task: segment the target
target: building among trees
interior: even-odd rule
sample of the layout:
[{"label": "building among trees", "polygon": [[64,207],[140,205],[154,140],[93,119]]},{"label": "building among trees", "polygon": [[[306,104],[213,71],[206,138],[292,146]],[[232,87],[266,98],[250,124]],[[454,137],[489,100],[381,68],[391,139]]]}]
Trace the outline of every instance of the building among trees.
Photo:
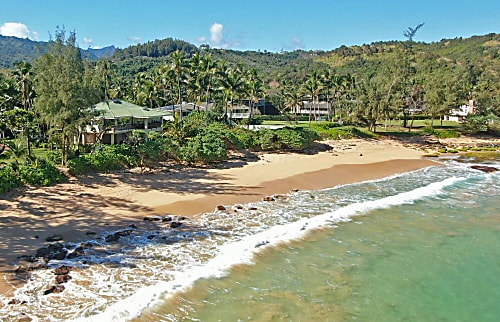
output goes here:
[{"label": "building among trees", "polygon": [[117,99],[113,99],[99,103],[93,106],[92,110],[95,115],[90,124],[86,126],[82,134],[81,141],[83,144],[100,142],[108,144],[115,144],[123,142],[134,130],[145,130],[146,132],[153,131],[162,132],[163,121],[167,119],[172,119],[172,112],[158,109],[150,109],[121,100]]}]

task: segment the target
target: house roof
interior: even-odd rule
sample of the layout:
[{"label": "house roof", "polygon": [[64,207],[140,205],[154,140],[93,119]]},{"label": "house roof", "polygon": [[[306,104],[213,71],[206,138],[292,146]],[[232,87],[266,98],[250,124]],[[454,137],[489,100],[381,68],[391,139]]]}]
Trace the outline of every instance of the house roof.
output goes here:
[{"label": "house roof", "polygon": [[145,107],[139,106],[132,103],[121,100],[115,99],[99,103],[93,106],[94,110],[100,114],[100,116],[106,119],[115,119],[128,117],[139,118],[145,118],[143,119],[166,116],[171,114],[171,112],[158,110],[159,109],[149,109]]}]

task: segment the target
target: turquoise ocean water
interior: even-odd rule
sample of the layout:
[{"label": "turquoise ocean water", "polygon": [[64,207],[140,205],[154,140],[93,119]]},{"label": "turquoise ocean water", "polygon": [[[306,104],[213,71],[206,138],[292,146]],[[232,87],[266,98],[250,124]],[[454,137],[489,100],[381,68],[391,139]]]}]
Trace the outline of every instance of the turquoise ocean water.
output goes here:
[{"label": "turquoise ocean water", "polygon": [[[500,321],[500,189],[499,174],[485,174],[468,168],[469,164],[447,161],[445,167],[434,167],[373,182],[345,186],[312,193],[312,201],[299,202],[301,210],[294,207],[284,207],[282,211],[302,212],[303,216],[310,216],[311,208],[316,207],[316,216],[326,216],[324,226],[293,242],[272,247],[257,255],[254,265],[241,265],[231,270],[225,278],[198,281],[191,291],[177,296],[143,315],[139,320],[144,321],[155,319],[167,321],[490,321]],[[336,217],[348,215],[352,221],[338,223]],[[307,198],[307,194],[296,198]]]},{"label": "turquoise ocean water", "polygon": [[[120,247],[107,250],[107,256],[89,255],[86,264],[73,263],[81,268],[65,291],[70,308],[61,309],[61,297],[37,297],[37,292],[46,286],[44,273],[34,276],[33,281],[16,295],[29,301],[22,312],[41,321],[66,320],[101,321],[500,321],[500,172],[484,173],[470,168],[474,160],[459,161],[450,158],[439,165],[374,181],[352,184],[319,191],[299,191],[273,203],[265,202],[245,205],[236,211],[205,214],[189,229],[171,235],[166,231],[158,231],[158,240],[138,231],[122,241]],[[11,307],[6,320],[15,321],[16,309]],[[489,161],[490,165],[500,168],[500,161]]]}]

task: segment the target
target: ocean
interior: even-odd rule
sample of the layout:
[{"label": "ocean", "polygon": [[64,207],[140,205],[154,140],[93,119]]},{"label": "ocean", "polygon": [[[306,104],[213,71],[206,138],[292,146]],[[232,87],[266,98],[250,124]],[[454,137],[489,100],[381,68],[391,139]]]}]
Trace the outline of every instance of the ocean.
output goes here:
[{"label": "ocean", "polygon": [[471,168],[475,163],[500,168],[500,160],[441,159],[442,164],[377,180],[345,185],[318,191],[299,191],[280,197],[274,202],[261,202],[234,206],[228,210],[206,214],[180,229],[172,229],[158,224],[158,229],[152,231],[130,230],[116,243],[105,243],[105,235],[90,241],[94,246],[86,251],[85,256],[53,263],[77,266],[62,293],[43,295],[43,291],[53,284],[54,275],[51,270],[36,271],[26,285],[16,291],[15,298],[26,304],[6,305],[0,311],[1,321],[15,321],[27,317],[35,321],[498,321],[500,317],[500,201],[500,172],[486,173]]}]

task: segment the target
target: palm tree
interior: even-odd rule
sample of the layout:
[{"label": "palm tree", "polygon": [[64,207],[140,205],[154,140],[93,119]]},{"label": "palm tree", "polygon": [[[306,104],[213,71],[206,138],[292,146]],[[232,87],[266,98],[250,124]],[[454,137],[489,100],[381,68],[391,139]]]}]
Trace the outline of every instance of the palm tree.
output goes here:
[{"label": "palm tree", "polygon": [[143,72],[136,75],[136,80],[134,88],[135,92],[136,102],[140,105],[147,105],[151,108],[155,107],[155,100],[157,99],[158,95],[156,84],[155,80],[154,80],[152,75]]},{"label": "palm tree", "polygon": [[249,109],[248,126],[249,128],[252,118],[253,110],[256,102],[258,102],[259,98],[263,96],[264,93],[263,88],[263,84],[262,80],[258,76],[256,69],[251,69],[247,72],[246,79],[246,93],[249,97]]},{"label": "palm tree", "polygon": [[188,66],[186,84],[187,88],[187,92],[189,100],[195,103],[198,110],[201,103],[201,100],[205,86],[204,85],[204,76],[205,78],[203,67],[204,69],[202,57],[197,53],[190,58]]},{"label": "palm tree", "polygon": [[169,55],[172,60],[171,67],[174,72],[176,78],[177,92],[177,102],[180,106],[180,118],[182,121],[182,89],[181,85],[185,76],[185,70],[186,66],[185,55],[181,51],[177,50]]},{"label": "palm tree", "polygon": [[285,107],[287,111],[295,113],[294,114],[294,118],[296,122],[297,120],[297,110],[303,107],[304,105],[304,97],[299,87],[293,86],[289,86],[284,88],[282,92],[282,96],[284,97],[284,107]]},{"label": "palm tree", "polygon": [[207,54],[201,57],[200,66],[200,71],[203,75],[202,80],[203,78],[203,84],[205,88],[205,98],[207,109],[210,101],[210,93],[212,86],[213,81],[215,76],[217,72],[217,62],[213,60],[210,54]]},{"label": "palm tree", "polygon": [[32,65],[27,62],[22,61],[15,64],[16,68],[14,72],[14,77],[16,81],[17,90],[21,93],[21,99],[23,107],[26,110],[31,109],[35,93],[33,85],[33,80]]},{"label": "palm tree", "polygon": [[[242,71],[238,68],[230,68],[225,71],[224,76],[220,79],[221,87],[220,89],[224,91],[226,95],[225,94],[226,103],[226,107],[229,106],[230,110],[229,119],[231,122],[234,105],[235,100],[240,98],[244,90],[244,80]],[[226,116],[227,114],[227,107],[226,109]]]},{"label": "palm tree", "polygon": [[11,161],[12,159],[11,166],[12,164],[14,170],[17,170],[19,166],[26,158],[27,153],[27,149],[19,142],[15,144],[10,144],[6,150],[4,145],[4,150],[3,154],[7,156]]},{"label": "palm tree", "polygon": [[[309,110],[309,126],[311,126],[311,124],[312,112],[315,106],[316,105],[314,105],[318,98],[318,96],[321,91],[323,87],[323,86],[321,82],[319,74],[316,72],[312,72],[307,79],[302,85],[302,88],[304,92],[308,95],[309,95],[310,99],[311,106]],[[315,120],[316,118],[316,112],[315,114]]]}]

